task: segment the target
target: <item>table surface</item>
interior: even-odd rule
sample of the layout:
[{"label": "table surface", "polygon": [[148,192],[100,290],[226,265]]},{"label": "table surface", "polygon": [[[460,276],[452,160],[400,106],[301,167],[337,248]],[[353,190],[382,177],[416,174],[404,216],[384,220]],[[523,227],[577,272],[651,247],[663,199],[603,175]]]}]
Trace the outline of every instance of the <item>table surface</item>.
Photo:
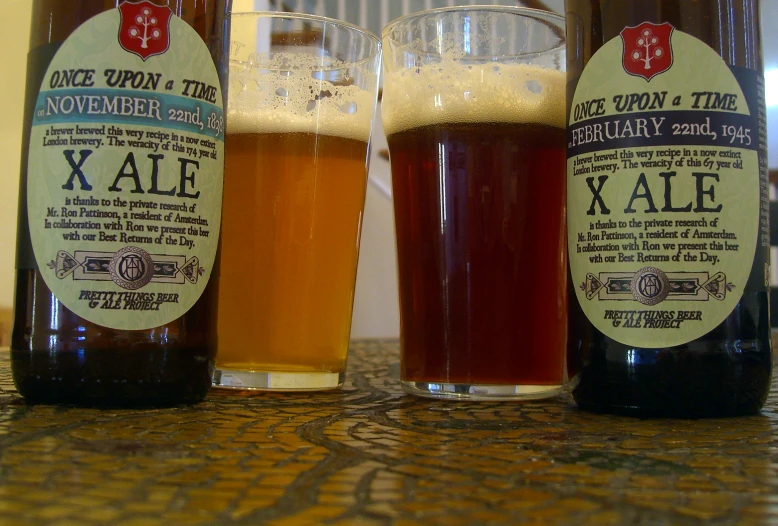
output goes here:
[{"label": "table surface", "polygon": [[560,523],[583,524],[778,524],[778,398],[774,391],[761,416],[704,420],[644,420],[579,412],[568,396],[531,403],[471,403],[425,400],[404,395],[399,387],[398,343],[393,341],[353,342],[346,384],[341,391],[317,394],[262,393],[240,396],[211,391],[203,403],[178,408],[145,410],[105,410],[26,405],[13,388],[7,353],[0,353],[0,522],[4,524],[116,524],[120,525],[191,524],[441,524]]}]

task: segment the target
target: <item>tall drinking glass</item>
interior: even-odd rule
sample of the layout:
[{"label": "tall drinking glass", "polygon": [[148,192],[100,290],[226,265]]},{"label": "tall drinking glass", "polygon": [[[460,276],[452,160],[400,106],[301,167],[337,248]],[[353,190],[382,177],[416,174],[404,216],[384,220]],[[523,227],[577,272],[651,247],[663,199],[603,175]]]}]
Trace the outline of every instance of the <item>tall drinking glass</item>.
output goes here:
[{"label": "tall drinking glass", "polygon": [[413,14],[394,21],[383,30],[385,73],[382,114],[390,151],[398,257],[401,322],[401,381],[406,392],[429,397],[483,399],[533,399],[559,394],[565,378],[566,302],[565,174],[565,73],[564,18],[553,14],[529,9],[478,6],[439,9]]},{"label": "tall drinking glass", "polygon": [[213,386],[248,389],[311,390],[336,388],[344,382],[361,227],[366,185],[368,147],[376,103],[381,52],[379,39],[360,28],[322,17],[275,13],[234,13],[229,19],[228,111],[226,119],[224,197],[221,241],[217,360]]}]

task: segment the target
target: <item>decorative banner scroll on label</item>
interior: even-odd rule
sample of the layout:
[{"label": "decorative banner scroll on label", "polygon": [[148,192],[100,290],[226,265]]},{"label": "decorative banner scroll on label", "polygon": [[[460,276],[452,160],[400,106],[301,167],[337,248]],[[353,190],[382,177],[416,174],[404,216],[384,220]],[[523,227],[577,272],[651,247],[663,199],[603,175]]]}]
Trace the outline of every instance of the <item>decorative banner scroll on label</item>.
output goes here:
[{"label": "decorative banner scroll on label", "polygon": [[115,253],[87,251],[76,251],[72,255],[64,250],[58,251],[56,260],[49,262],[48,267],[54,270],[58,279],[70,277],[74,280],[91,281],[112,281],[124,289],[133,290],[141,288],[148,283],[165,283],[182,285],[187,283],[196,284],[205,271],[199,264],[199,259],[195,256],[188,259],[183,255],[152,255],[136,247],[126,247]]},{"label": "decorative banner scroll on label", "polygon": [[656,305],[666,299],[684,301],[706,301],[710,298],[721,301],[725,298],[727,292],[733,289],[734,285],[726,282],[726,276],[722,271],[711,275],[707,272],[671,272],[667,273],[652,267],[647,267],[633,273],[625,272],[604,272],[597,275],[587,273],[586,280],[578,286],[585,293],[587,301],[596,298],[603,301],[635,300],[645,305]]}]

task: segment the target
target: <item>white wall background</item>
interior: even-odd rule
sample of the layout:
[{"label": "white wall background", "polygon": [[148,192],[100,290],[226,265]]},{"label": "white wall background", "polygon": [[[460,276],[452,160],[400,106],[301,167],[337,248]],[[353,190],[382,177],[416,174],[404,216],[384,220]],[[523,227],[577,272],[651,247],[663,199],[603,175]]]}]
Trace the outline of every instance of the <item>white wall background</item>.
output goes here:
[{"label": "white wall background", "polygon": [[[387,147],[379,121],[374,132],[370,177],[373,183],[368,186],[352,331],[353,338],[378,337],[398,337],[399,323],[392,205],[387,190],[391,187],[388,162],[377,157],[377,152]],[[0,111],[4,117],[0,121],[0,253],[0,309],[12,305],[16,218],[21,141],[22,109],[29,30],[31,0],[0,0],[7,23],[0,35],[0,47],[3,51],[0,61]],[[392,17],[399,12],[446,4],[445,0],[286,0],[291,4],[310,4],[319,15],[328,9],[345,14],[344,18],[366,26],[376,33],[383,17]],[[765,58],[768,81],[768,121],[770,132],[770,167],[778,167],[778,31],[778,0],[762,0]],[[264,9],[270,0],[234,0],[234,10]],[[563,0],[547,0],[546,4],[558,13],[563,11]],[[469,0],[455,0],[457,4],[477,3]]]}]

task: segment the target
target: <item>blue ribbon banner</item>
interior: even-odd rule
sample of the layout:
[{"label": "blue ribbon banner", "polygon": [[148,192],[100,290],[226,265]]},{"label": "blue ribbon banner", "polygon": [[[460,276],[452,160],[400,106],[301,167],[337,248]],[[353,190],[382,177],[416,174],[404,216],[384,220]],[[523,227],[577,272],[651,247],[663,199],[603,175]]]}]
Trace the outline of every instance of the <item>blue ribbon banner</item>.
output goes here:
[{"label": "blue ribbon banner", "polygon": [[89,88],[85,89],[51,90],[40,92],[36,103],[32,126],[66,123],[96,123],[134,125],[160,127],[202,135],[224,141],[224,115],[222,109],[208,102],[175,95],[130,90]]}]

